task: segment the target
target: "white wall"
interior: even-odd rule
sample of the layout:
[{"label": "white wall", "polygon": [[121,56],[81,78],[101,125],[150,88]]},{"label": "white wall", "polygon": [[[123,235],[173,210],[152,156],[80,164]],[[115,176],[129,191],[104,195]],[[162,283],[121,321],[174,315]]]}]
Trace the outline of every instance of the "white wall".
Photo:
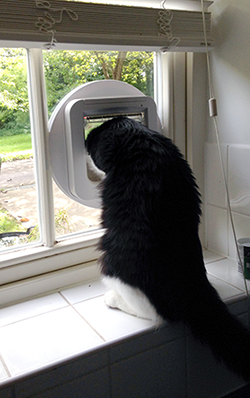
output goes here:
[{"label": "white wall", "polygon": [[[217,100],[218,112],[218,123],[229,188],[234,219],[236,226],[237,238],[250,237],[250,47],[249,43],[250,31],[250,0],[215,0],[210,9],[212,13],[213,36],[215,40],[215,47],[210,53],[211,71],[214,93]],[[236,252],[233,241],[226,203],[224,186],[220,169],[216,140],[212,121],[208,119],[208,128],[205,147],[206,215],[206,246],[215,251],[236,258]]]}]

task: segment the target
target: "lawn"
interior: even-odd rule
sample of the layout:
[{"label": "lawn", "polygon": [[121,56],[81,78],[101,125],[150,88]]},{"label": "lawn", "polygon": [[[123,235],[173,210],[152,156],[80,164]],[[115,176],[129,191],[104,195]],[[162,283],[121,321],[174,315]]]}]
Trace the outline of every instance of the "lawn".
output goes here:
[{"label": "lawn", "polygon": [[7,136],[0,136],[0,154],[2,155],[11,154],[9,153],[24,151],[31,150],[32,146],[31,139],[31,135],[29,134],[17,134],[19,135]]}]

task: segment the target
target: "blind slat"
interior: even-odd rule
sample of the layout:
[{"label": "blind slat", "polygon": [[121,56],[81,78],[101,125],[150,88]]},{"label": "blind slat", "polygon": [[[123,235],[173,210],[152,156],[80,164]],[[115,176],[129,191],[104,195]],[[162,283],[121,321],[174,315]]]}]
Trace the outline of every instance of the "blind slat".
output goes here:
[{"label": "blind slat", "polygon": [[[204,48],[203,25],[201,12],[174,10],[167,10],[151,8],[122,6],[113,5],[51,0],[47,2],[31,0],[0,0],[0,40],[7,40],[41,42],[47,43],[53,36],[58,43],[107,44],[133,45],[165,48],[174,44],[181,48],[190,46],[197,49]],[[212,40],[210,34],[210,13],[206,12],[206,24],[208,41],[211,46]]]}]

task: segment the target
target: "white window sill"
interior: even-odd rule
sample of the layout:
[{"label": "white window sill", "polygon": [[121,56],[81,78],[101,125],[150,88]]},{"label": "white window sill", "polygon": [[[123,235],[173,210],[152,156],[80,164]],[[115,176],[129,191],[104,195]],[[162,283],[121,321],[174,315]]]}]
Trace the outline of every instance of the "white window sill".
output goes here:
[{"label": "white window sill", "polygon": [[[154,323],[128,315],[120,311],[107,308],[102,300],[106,289],[99,280],[87,284],[78,286],[8,307],[0,310],[0,381],[2,386],[13,382],[18,379],[56,364],[62,363],[68,360],[91,352],[115,343],[124,341],[129,337],[154,330]],[[210,281],[218,291],[222,299],[230,305],[230,310],[238,315],[246,313],[246,296],[242,276],[238,274],[236,262],[205,251],[206,264]],[[168,339],[173,340],[179,337],[184,333],[184,329],[179,325],[174,326],[165,324],[169,330]]]},{"label": "white window sill", "polygon": [[[64,268],[69,268],[73,266],[94,260],[96,260],[99,256],[96,246],[104,231],[99,229],[100,230],[86,232],[86,234],[78,236],[73,236],[69,239],[60,241],[51,248],[41,246],[24,248],[23,250],[9,251],[0,254],[0,265],[1,279],[0,286],[20,280],[31,278],[40,275],[48,273],[55,272]],[[1,288],[0,291],[0,304],[7,302],[1,298]]]}]

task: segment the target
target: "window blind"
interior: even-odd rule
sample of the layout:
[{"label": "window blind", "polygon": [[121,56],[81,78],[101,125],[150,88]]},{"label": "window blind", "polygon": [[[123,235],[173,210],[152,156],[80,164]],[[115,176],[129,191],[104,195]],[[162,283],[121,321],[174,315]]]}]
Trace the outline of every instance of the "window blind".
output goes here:
[{"label": "window blind", "polygon": [[[0,39],[1,43],[13,41],[17,43],[29,42],[30,46],[37,47],[43,46],[59,48],[68,43],[75,44],[118,46],[131,46],[152,51],[162,49],[166,51],[204,51],[204,40],[202,16],[200,11],[174,10],[166,9],[166,5],[158,8],[94,3],[88,3],[77,1],[67,1],[51,0],[47,1],[29,0],[0,0]],[[208,44],[212,46],[212,40],[210,32],[211,14],[207,12],[205,13]],[[183,0],[184,3],[199,3],[193,0]]]}]

